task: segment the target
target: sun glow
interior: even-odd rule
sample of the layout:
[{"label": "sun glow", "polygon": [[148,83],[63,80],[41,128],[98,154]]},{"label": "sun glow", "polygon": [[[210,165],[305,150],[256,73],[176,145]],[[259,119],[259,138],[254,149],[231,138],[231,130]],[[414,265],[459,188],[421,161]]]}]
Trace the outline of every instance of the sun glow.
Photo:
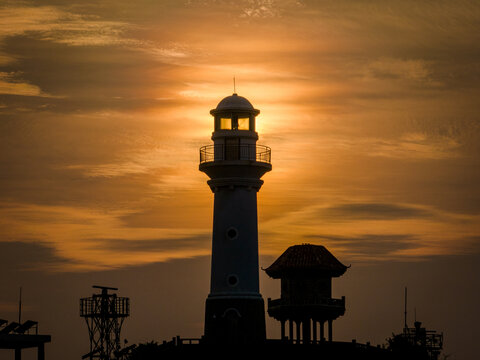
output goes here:
[{"label": "sun glow", "polygon": [[[123,13],[121,21],[111,21],[113,15],[75,13],[75,8],[17,6],[10,4],[0,11],[0,39],[4,45],[0,54],[0,63],[9,68],[0,72],[0,89],[7,97],[0,101],[2,117],[2,188],[6,200],[4,226],[12,240],[50,243],[63,256],[83,264],[89,250],[99,265],[113,248],[98,249],[96,239],[106,244],[110,235],[129,242],[139,239],[151,252],[134,249],[131,263],[202,253],[207,247],[195,244],[193,232],[204,236],[212,224],[207,209],[211,200],[205,176],[198,171],[199,147],[210,143],[215,122],[209,111],[234,91],[247,98],[260,113],[255,122],[260,144],[271,147],[273,171],[264,176],[265,183],[259,196],[261,247],[267,252],[280,251],[288,244],[309,239],[327,242],[347,253],[358,254],[358,248],[368,233],[392,237],[390,256],[407,257],[420,253],[440,253],[448,247],[447,236],[456,240],[451,252],[463,252],[479,232],[472,203],[478,190],[475,157],[478,129],[473,112],[477,101],[475,74],[464,74],[469,57],[453,64],[447,50],[441,59],[431,59],[431,52],[405,44],[429,43],[432,48],[453,49],[466,47],[457,54],[471,54],[466,34],[475,34],[473,12],[457,17],[468,19],[454,30],[450,21],[440,30],[436,25],[444,19],[436,8],[433,23],[416,13],[405,16],[405,5],[392,5],[396,12],[387,11],[392,27],[384,25],[385,10],[380,6],[374,14],[357,4],[347,9],[338,4],[319,8],[311,4],[276,3],[277,9],[252,9],[253,4],[211,7],[190,2],[179,10],[173,5],[156,12],[163,20],[140,25]],[[360,218],[356,211],[378,211],[371,203],[389,203],[382,208],[401,217],[377,222]],[[412,209],[419,219],[404,219],[403,203],[435,209],[429,219]],[[334,217],[312,219],[313,214],[329,204],[346,222],[338,227]],[[22,218],[28,213],[22,205],[52,217],[38,217],[31,225]],[[162,239],[182,239],[184,247],[178,247],[159,243]],[[339,205],[351,201],[368,204],[346,210]],[[456,209],[469,215],[463,220],[445,209]],[[249,128],[246,117],[236,121],[240,130]],[[235,121],[227,119],[221,128],[235,128]],[[449,12],[458,14],[462,9],[446,4]],[[398,239],[402,230],[409,231],[403,242]],[[439,38],[432,28],[448,34]],[[452,90],[452,79],[462,83]],[[460,223],[467,223],[468,230],[461,231]],[[430,11],[432,6],[423,4],[418,7]],[[411,238],[420,243],[412,248]],[[146,242],[158,238],[158,245]],[[127,260],[123,252],[117,259]],[[448,217],[448,227],[441,222]]]}]

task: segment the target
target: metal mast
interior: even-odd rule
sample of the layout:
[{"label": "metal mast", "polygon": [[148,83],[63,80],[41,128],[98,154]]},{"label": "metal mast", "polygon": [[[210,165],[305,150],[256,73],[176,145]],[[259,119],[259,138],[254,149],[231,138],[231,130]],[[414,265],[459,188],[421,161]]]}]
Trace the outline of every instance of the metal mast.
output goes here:
[{"label": "metal mast", "polygon": [[125,297],[119,297],[114,293],[109,295],[108,290],[118,290],[117,288],[98,286],[93,286],[93,288],[101,289],[101,294],[94,294],[90,297],[80,299],[80,316],[85,318],[89,332],[90,344],[90,352],[81,357],[84,359],[88,359],[110,360],[119,358],[114,353],[120,351],[120,334],[124,319],[129,316],[130,311],[129,306],[129,298]]}]

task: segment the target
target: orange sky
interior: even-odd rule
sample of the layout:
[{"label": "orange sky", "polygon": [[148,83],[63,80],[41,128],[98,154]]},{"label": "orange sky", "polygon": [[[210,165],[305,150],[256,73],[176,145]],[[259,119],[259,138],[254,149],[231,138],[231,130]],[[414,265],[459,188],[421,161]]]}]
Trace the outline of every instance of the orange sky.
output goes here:
[{"label": "orange sky", "polygon": [[440,257],[478,254],[480,239],[480,122],[479,115],[480,75],[480,5],[473,1],[296,1],[292,0],[192,1],[41,1],[3,1],[0,7],[0,245],[47,248],[50,256],[20,265],[37,271],[68,273],[119,269],[176,259],[188,259],[209,254],[213,199],[204,174],[198,171],[198,147],[209,144],[214,122],[208,112],[224,97],[232,94],[232,77],[236,76],[237,92],[262,111],[256,120],[260,143],[272,147],[272,168],[259,195],[259,237],[261,254],[275,256],[294,243],[323,244],[346,262],[365,265],[397,261],[434,261]]}]

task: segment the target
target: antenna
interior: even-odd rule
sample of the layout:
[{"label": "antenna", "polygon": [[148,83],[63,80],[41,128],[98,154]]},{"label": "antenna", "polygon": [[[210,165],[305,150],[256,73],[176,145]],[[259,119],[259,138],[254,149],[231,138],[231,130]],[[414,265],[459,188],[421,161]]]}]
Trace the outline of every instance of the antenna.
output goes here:
[{"label": "antenna", "polygon": [[404,302],[404,327],[407,328],[407,287],[405,287]]},{"label": "antenna", "polygon": [[19,296],[19,307],[18,322],[20,325],[21,321],[21,317],[22,303],[22,287],[20,287]]},{"label": "antenna", "polygon": [[236,94],[236,84],[235,77],[234,75],[233,80],[234,94]]},{"label": "antenna", "polygon": [[112,287],[101,286],[97,285],[93,285],[92,288],[96,288],[104,290],[118,290],[118,288]]}]

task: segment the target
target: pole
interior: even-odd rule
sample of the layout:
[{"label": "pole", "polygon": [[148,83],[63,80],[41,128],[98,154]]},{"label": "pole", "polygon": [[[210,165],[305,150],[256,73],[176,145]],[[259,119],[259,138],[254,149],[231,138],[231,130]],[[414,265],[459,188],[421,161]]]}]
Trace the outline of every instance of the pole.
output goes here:
[{"label": "pole", "polygon": [[332,342],[333,338],[333,332],[332,328],[333,324],[333,320],[331,319],[329,319],[328,322],[328,341],[331,342]]},{"label": "pole", "polygon": [[18,319],[18,323],[21,324],[21,318],[22,302],[22,287],[20,287],[19,298],[19,310]]},{"label": "pole", "polygon": [[404,327],[406,330],[407,326],[407,287],[405,287],[405,292],[404,307],[405,305],[404,312]]}]

